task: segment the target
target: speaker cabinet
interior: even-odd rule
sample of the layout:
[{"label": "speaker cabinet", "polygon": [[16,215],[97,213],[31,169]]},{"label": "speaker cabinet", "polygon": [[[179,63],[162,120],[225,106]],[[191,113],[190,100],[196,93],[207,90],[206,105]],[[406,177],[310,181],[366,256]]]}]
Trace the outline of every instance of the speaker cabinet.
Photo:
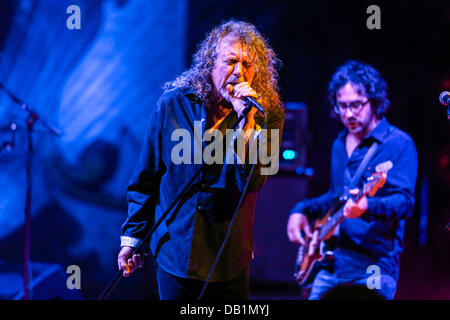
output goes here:
[{"label": "speaker cabinet", "polygon": [[254,258],[250,267],[250,281],[260,282],[296,283],[293,276],[295,260],[298,246],[290,242],[287,237],[286,228],[290,211],[297,202],[303,200],[305,197],[307,185],[307,178],[303,176],[281,175],[270,177],[259,193],[255,214],[254,243]]}]

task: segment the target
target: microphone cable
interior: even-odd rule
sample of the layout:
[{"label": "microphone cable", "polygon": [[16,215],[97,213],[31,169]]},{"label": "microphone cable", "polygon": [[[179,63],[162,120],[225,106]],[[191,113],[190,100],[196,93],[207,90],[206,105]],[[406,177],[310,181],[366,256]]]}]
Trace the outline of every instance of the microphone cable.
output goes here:
[{"label": "microphone cable", "polygon": [[[131,257],[135,254],[142,252],[143,248],[147,245],[150,238],[153,233],[169,214],[171,210],[180,200],[185,194],[191,186],[202,170],[203,164],[196,173],[192,177],[175,199],[158,220],[147,233],[140,245],[131,252],[130,257]],[[203,287],[202,292],[198,298],[199,301],[203,295],[208,283],[222,252],[228,238],[232,225],[237,214],[238,210],[241,205],[255,167],[256,159],[255,159],[247,182],[245,186],[236,210],[232,218],[228,231],[213,265]],[[100,294],[97,300],[106,300],[110,295],[120,280],[123,276],[123,271],[119,270]],[[246,114],[250,111],[251,107],[247,111],[243,113],[233,125],[232,128],[236,127]],[[264,130],[266,127],[267,119],[267,115],[264,109],[261,110],[264,115]],[[257,149],[256,158],[259,152],[259,143]]]},{"label": "microphone cable", "polygon": [[[241,206],[251,180],[256,163],[257,158],[259,153],[259,142],[257,145],[257,150],[249,176],[241,195],[240,199],[231,220],[226,234],[219,251],[212,266],[203,286],[202,290],[200,294],[196,300],[201,300],[205,292],[210,279],[214,271],[225,246],[229,237],[231,230],[239,209]],[[264,109],[259,110],[263,111],[264,117],[264,125],[263,129],[266,129],[267,121],[267,115]],[[238,119],[238,123],[240,122]],[[244,114],[242,117],[243,118]]]}]

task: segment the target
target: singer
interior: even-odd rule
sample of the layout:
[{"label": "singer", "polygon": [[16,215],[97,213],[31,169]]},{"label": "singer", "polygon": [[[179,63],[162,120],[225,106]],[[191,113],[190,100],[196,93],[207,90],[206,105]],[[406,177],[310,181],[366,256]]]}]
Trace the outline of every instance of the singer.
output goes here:
[{"label": "singer", "polygon": [[[194,56],[191,67],[171,82],[164,84],[165,90],[149,117],[149,126],[138,162],[128,187],[128,217],[122,226],[121,249],[118,255],[118,267],[123,270],[123,275],[128,276],[138,268],[143,266],[143,254],[136,254],[130,257],[133,248],[139,245],[152,225],[171,204],[199,167],[195,164],[174,164],[171,158],[171,151],[176,143],[169,138],[175,129],[184,128],[194,135],[194,121],[203,121],[202,136],[209,130],[219,130],[224,134],[241,115],[246,115],[238,125],[247,145],[253,131],[259,129],[264,124],[262,116],[254,107],[247,113],[244,97],[252,97],[263,107],[267,114],[267,129],[278,129],[280,141],[284,118],[284,111],[279,97],[276,67],[278,62],[273,51],[266,40],[253,25],[245,22],[229,21],[213,29],[200,45]],[[251,164],[248,160],[248,148],[241,149],[241,155],[232,148],[226,150],[224,154],[231,152],[235,159],[245,159],[244,164],[240,164],[236,161],[232,164],[204,164],[198,178],[175,206],[165,220],[154,232],[148,246],[154,257],[160,300],[194,300],[199,296],[224,239],[249,175]],[[249,263],[252,257],[254,211],[257,193],[268,177],[260,174],[261,164],[257,163],[243,202],[237,214],[228,240],[204,294],[203,299],[248,299]],[[266,147],[270,150],[271,137],[269,133]]]}]

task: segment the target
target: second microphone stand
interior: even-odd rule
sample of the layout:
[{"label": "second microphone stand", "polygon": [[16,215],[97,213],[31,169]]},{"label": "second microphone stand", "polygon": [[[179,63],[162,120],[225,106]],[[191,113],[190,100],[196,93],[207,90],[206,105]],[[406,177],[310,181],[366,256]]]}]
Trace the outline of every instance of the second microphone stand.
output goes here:
[{"label": "second microphone stand", "polygon": [[40,117],[38,113],[33,110],[13,94],[0,82],[0,89],[4,90],[13,102],[21,106],[28,114],[26,121],[27,131],[27,139],[28,145],[26,159],[26,186],[25,209],[24,234],[24,294],[21,300],[28,300],[32,298],[30,285],[31,279],[31,214],[32,192],[32,167],[34,151],[33,140],[33,135],[32,135],[35,122],[40,120],[49,131],[56,136],[60,136],[61,132],[56,128],[52,126],[46,121]]}]

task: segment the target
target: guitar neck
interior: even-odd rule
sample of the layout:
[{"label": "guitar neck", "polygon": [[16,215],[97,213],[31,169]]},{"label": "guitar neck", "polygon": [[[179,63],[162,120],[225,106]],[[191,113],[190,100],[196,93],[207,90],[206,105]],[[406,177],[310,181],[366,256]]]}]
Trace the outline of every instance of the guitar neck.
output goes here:
[{"label": "guitar neck", "polygon": [[[321,228],[319,234],[319,238],[321,242],[344,218],[344,210],[343,210],[345,203],[342,203],[336,213],[330,215],[327,222],[323,224]],[[352,196],[352,199],[353,197],[355,204],[359,199],[368,194],[365,192],[360,192],[357,194]]]},{"label": "guitar neck", "polygon": [[320,241],[321,241],[339,224],[344,217],[344,215],[343,206],[342,208],[338,210],[335,214],[331,215],[326,223],[324,223],[320,229],[319,236]]}]

